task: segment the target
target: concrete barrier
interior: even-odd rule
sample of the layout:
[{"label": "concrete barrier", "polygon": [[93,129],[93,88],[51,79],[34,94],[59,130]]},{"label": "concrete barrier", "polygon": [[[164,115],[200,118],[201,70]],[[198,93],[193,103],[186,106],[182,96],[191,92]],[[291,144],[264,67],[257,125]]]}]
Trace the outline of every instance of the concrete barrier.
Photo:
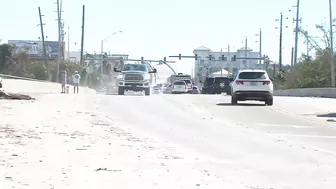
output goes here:
[{"label": "concrete barrier", "polygon": [[[60,93],[61,91],[61,85],[58,83],[49,82],[37,81],[33,81],[17,79],[7,79],[3,78],[3,90],[10,92],[21,93],[27,93],[31,94],[36,93],[41,93],[45,94],[52,93]],[[86,93],[93,94],[96,92],[95,91],[89,88],[85,87],[80,87],[80,93]],[[72,91],[72,87],[70,87],[70,94]]]},{"label": "concrete barrier", "polygon": [[336,98],[336,88],[303,88],[299,89],[293,89],[279,90],[275,90],[274,92],[274,96],[285,96],[304,97],[319,97],[332,98]]}]

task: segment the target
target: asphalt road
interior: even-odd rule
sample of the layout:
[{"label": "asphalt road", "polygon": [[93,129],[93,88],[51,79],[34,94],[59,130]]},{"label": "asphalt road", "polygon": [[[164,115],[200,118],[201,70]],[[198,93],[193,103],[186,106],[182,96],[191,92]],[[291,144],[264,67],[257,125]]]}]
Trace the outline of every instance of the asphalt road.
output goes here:
[{"label": "asphalt road", "polygon": [[[291,188],[299,189],[334,188],[336,184],[336,124],[332,122],[333,116],[330,111],[334,109],[336,100],[330,99],[295,98],[275,97],[274,106],[266,106],[262,103],[254,102],[241,103],[236,106],[231,106],[229,96],[213,95],[170,95],[134,96],[100,95],[99,111],[103,114],[118,127],[127,130],[135,135],[141,135],[159,141],[164,141],[180,153],[180,161],[171,161],[167,164],[178,164],[178,168],[189,166],[203,171],[207,176],[218,181],[217,189],[221,182],[231,182],[248,188],[269,189]],[[209,181],[203,181],[210,185]]]}]

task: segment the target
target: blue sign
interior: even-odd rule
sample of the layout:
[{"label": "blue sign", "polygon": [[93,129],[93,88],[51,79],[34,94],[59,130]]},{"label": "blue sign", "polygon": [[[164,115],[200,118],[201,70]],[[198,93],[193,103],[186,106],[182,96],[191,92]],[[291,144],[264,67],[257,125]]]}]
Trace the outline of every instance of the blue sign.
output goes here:
[{"label": "blue sign", "polygon": [[[8,44],[15,46],[15,51],[16,53],[25,52],[31,57],[43,57],[43,46],[42,41],[24,40],[8,40]],[[47,56],[50,57],[57,57],[58,53],[58,42],[56,41],[45,41]]]}]

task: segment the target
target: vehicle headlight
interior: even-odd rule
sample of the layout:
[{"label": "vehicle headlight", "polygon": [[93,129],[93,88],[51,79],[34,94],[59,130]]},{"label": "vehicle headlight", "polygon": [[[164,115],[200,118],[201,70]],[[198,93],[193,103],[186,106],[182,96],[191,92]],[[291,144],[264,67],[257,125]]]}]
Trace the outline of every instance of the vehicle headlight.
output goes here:
[{"label": "vehicle headlight", "polygon": [[121,74],[117,76],[117,79],[124,79],[125,75],[124,77],[124,74]]},{"label": "vehicle headlight", "polygon": [[150,74],[145,74],[144,76],[144,80],[149,80],[150,78]]}]

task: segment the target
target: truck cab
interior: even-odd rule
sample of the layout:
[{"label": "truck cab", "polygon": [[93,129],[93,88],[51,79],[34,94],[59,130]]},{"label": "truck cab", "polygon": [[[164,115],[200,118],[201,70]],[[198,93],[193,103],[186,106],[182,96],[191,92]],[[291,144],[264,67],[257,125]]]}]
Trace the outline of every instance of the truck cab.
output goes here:
[{"label": "truck cab", "polygon": [[154,68],[148,63],[124,63],[120,71],[116,69],[118,68],[114,68],[114,72],[118,72],[120,73],[117,78],[118,79],[117,83],[118,87],[118,95],[124,95],[125,90],[126,91],[133,91],[137,92],[140,91],[144,91],[146,96],[149,96],[153,88],[156,84],[156,76],[157,70]]}]

